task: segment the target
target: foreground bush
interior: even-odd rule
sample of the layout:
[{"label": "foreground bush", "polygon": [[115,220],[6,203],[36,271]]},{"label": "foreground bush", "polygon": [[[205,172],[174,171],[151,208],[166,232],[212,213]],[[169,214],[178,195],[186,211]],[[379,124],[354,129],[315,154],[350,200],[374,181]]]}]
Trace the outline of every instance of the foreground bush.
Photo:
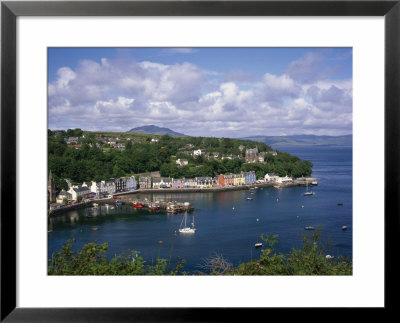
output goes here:
[{"label": "foreground bush", "polygon": [[106,255],[108,243],[100,244],[91,243],[85,244],[82,248],[77,251],[72,251],[72,244],[76,239],[72,239],[63,245],[61,251],[56,252],[53,257],[49,260],[48,275],[176,275],[180,274],[183,267],[184,261],[180,259],[175,267],[170,268],[170,263],[165,259],[158,259],[154,265],[147,265],[138,252],[134,251],[125,254],[117,255],[110,260],[107,260]]},{"label": "foreground bush", "polygon": [[[207,258],[201,266],[203,272],[190,273],[197,275],[203,275],[205,271],[212,275],[352,275],[352,262],[342,257],[327,259],[325,248],[320,241],[320,231],[316,230],[313,234],[303,236],[303,248],[293,249],[289,255],[280,254],[276,253],[273,246],[278,242],[276,235],[261,236],[267,247],[261,251],[261,255],[259,259],[244,263],[235,267],[221,255],[215,255]],[[185,261],[178,258],[177,266],[171,267],[170,261],[158,258],[154,265],[147,265],[143,258],[135,251],[115,256],[112,260],[107,260],[106,255],[108,243],[101,244],[89,243],[77,251],[72,251],[72,243],[76,240],[70,240],[49,260],[48,275],[187,275],[183,270]]]},{"label": "foreground bush", "polygon": [[343,257],[333,258],[327,258],[325,248],[320,241],[320,231],[318,230],[311,235],[303,235],[303,248],[299,249],[293,249],[289,255],[275,253],[273,246],[278,241],[276,235],[270,235],[266,237],[261,236],[262,240],[267,244],[267,247],[261,251],[260,259],[241,264],[225,274],[231,275],[352,275],[352,262]]}]

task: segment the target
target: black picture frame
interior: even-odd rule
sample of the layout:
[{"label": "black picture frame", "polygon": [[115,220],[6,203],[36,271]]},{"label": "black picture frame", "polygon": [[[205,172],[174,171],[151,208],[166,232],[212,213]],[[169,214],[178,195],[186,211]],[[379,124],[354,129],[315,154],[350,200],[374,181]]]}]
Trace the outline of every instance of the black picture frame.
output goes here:
[{"label": "black picture frame", "polygon": [[1,6],[1,287],[1,322],[139,322],[145,321],[158,322],[214,321],[235,321],[239,319],[237,311],[252,311],[251,316],[255,319],[261,309],[227,308],[64,308],[16,308],[17,293],[16,288],[16,196],[17,192],[16,181],[16,132],[16,19],[20,16],[384,16],[385,22],[385,160],[385,206],[385,310],[395,309],[396,297],[390,291],[399,285],[394,260],[398,253],[396,239],[399,235],[399,208],[400,202],[399,185],[400,175],[399,171],[400,159],[399,139],[400,101],[400,0],[390,1],[385,0],[375,1],[264,1],[86,1],[71,2],[43,1],[2,1]]}]

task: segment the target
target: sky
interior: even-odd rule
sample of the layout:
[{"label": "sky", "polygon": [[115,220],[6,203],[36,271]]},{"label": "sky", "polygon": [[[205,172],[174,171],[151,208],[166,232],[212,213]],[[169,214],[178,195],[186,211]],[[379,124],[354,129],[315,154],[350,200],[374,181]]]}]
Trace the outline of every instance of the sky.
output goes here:
[{"label": "sky", "polygon": [[145,125],[154,125],[192,136],[232,137],[296,135],[305,134],[338,136],[352,133],[352,48],[202,48],[48,48],[48,128],[53,130],[60,129],[79,128],[89,131],[111,131],[122,132]]}]

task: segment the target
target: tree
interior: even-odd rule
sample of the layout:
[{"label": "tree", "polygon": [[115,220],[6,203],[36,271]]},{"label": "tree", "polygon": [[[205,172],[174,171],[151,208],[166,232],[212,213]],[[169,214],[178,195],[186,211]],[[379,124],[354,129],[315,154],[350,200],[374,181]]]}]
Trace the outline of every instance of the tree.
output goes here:
[{"label": "tree", "polygon": [[77,198],[77,201],[80,202],[81,202],[83,198],[80,194]]}]

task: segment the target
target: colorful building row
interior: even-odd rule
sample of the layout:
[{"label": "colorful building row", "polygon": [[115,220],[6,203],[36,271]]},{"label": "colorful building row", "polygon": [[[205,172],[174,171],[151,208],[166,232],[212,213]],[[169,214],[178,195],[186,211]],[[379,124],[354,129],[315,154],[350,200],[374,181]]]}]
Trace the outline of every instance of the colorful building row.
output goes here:
[{"label": "colorful building row", "polygon": [[254,171],[249,171],[251,172],[242,172],[239,174],[230,174],[226,175],[220,174],[218,178],[218,184],[223,187],[226,186],[233,186],[246,185],[255,183],[257,179]]}]

